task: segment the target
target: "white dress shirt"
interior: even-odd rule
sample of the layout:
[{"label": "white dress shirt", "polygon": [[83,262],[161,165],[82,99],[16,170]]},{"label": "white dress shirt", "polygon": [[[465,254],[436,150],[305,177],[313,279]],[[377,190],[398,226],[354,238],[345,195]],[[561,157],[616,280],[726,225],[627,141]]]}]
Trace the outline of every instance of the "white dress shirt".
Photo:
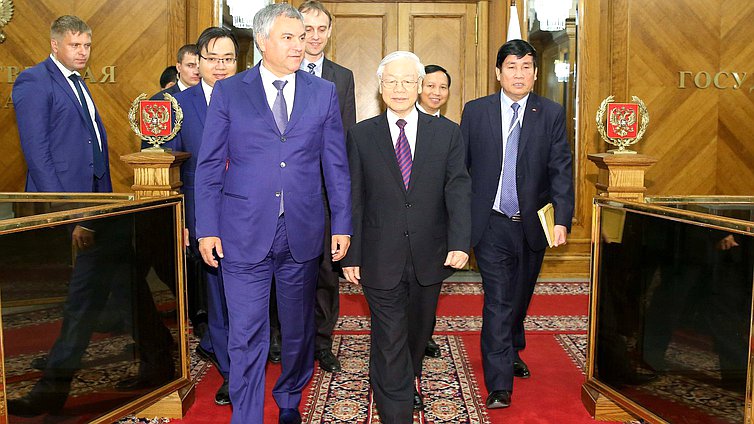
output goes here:
[{"label": "white dress shirt", "polygon": [[423,108],[418,101],[416,104],[416,108],[421,112],[432,116],[439,117],[441,116],[439,108],[435,113],[430,113]]},{"label": "white dress shirt", "polygon": [[[90,116],[97,138],[97,140],[101,151],[102,147],[101,135],[95,118],[95,106],[87,91],[83,86],[81,88],[88,106]],[[78,92],[73,82],[69,79],[70,75],[75,74],[81,76],[78,72],[72,71],[68,69],[51,54],[50,57],[62,73],[77,99],[81,102],[81,100],[78,96]]]},{"label": "white dress shirt", "polygon": [[[501,89],[500,95],[501,99],[501,109],[502,125],[503,143],[502,147],[503,151],[503,156],[502,164],[505,164],[505,151],[510,131],[513,127],[510,124],[514,114],[513,108],[510,106],[515,102],[506,96]],[[501,172],[498,181],[497,191],[493,205],[493,210],[502,213],[499,208],[499,205],[501,197],[501,183],[503,175],[503,168],[501,165]],[[520,105],[518,112],[518,118],[517,122],[523,127],[523,122],[526,106],[528,99],[528,93],[524,98],[516,102]],[[519,143],[519,149],[521,148],[520,141]]]},{"label": "white dress shirt", "polygon": [[393,145],[395,149],[400,130],[396,123],[400,119],[404,119],[407,123],[404,128],[405,133],[410,147],[412,158],[413,159],[415,155],[415,150],[418,122],[418,111],[414,108],[412,108],[408,116],[401,118],[388,108],[387,111],[387,118],[391,134]]},{"label": "white dress shirt", "polygon": [[271,110],[272,110],[277,93],[277,90],[273,84],[274,81],[279,80],[285,80],[289,82],[283,87],[283,95],[286,101],[287,113],[289,120],[292,111],[295,93],[295,83],[296,81],[295,72],[281,77],[277,77],[264,66],[264,61],[262,61],[260,68],[260,75],[268,104]]},{"label": "white dress shirt", "polygon": [[204,94],[205,100],[208,106],[210,104],[211,96],[213,89],[213,87],[208,85],[204,80],[205,79],[201,79],[200,82]]},{"label": "white dress shirt", "polygon": [[314,69],[314,74],[318,77],[322,78],[323,65],[324,59],[324,53],[317,61],[311,62],[306,59],[303,60],[301,64],[300,69],[308,73],[309,73],[309,66],[308,68],[309,63],[313,63],[316,65]]}]

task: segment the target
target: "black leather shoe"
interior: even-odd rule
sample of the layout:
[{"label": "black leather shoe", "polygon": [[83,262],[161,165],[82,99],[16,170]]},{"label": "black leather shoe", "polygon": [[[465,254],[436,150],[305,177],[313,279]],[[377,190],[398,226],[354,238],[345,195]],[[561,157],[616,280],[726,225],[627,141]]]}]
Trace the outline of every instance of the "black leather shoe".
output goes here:
[{"label": "black leather shoe", "polygon": [[315,352],[315,358],[319,363],[320,368],[325,371],[329,372],[334,373],[340,372],[342,368],[339,360],[335,356],[330,349],[323,349]]},{"label": "black leather shoe", "polygon": [[67,396],[55,395],[47,395],[33,392],[23,397],[7,401],[8,413],[11,415],[23,417],[32,417],[47,413],[54,413],[60,411],[65,403]]},{"label": "black leather shoe", "polygon": [[489,409],[495,409],[506,408],[510,406],[511,402],[511,391],[499,390],[490,393],[486,400],[486,407]]},{"label": "black leather shoe", "polygon": [[530,371],[527,365],[523,360],[519,358],[513,361],[513,376],[520,378],[525,379],[530,377]]},{"label": "black leather shoe", "polygon": [[205,349],[200,345],[197,345],[196,350],[195,350],[197,355],[203,360],[211,362],[215,367],[219,369],[218,361],[214,352],[210,352]]},{"label": "black leather shoe", "polygon": [[431,338],[430,338],[425,349],[425,356],[435,358],[440,358],[441,354],[441,351],[439,345]]},{"label": "black leather shoe", "polygon": [[198,322],[193,328],[193,332],[196,338],[200,340],[203,339],[204,335],[209,331],[209,328],[207,322]]},{"label": "black leather shoe", "polygon": [[271,337],[269,350],[268,355],[268,361],[276,364],[281,362],[281,343],[280,339],[275,337]]},{"label": "black leather shoe", "polygon": [[281,408],[279,415],[279,424],[301,424],[302,420],[301,421],[301,416],[298,409],[288,408]]},{"label": "black leather shoe", "polygon": [[424,407],[423,399],[422,395],[417,392],[419,391],[414,390],[413,405],[413,409],[416,410],[422,410]]},{"label": "black leather shoe", "polygon": [[43,355],[33,359],[31,362],[31,367],[38,370],[44,370],[46,367],[48,361],[48,357],[47,355]]},{"label": "black leather shoe", "polygon": [[218,405],[230,405],[231,403],[229,392],[229,383],[227,379],[226,379],[217,391],[215,397],[215,403]]}]

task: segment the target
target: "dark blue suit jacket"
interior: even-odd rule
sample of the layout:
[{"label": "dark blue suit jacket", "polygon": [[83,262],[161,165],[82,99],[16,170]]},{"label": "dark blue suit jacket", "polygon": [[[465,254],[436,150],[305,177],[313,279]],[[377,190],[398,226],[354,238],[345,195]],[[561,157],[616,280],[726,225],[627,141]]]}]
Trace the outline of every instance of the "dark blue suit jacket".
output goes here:
[{"label": "dark blue suit jacket", "polygon": [[[574,207],[572,156],[565,132],[563,107],[550,100],[531,93],[527,101],[519,143],[516,180],[520,211],[526,241],[531,249],[538,250],[547,248],[547,242],[537,215],[538,210],[550,201],[554,204],[555,223],[570,228]],[[502,125],[500,92],[468,102],[465,106],[460,124],[464,139],[467,144],[467,163],[472,179],[472,247],[479,242],[490,218],[502,167]]]},{"label": "dark blue suit jacket", "polygon": [[[91,192],[93,179],[93,156],[91,143],[98,141],[92,139],[84,119],[87,119],[76,95],[66,79],[49,56],[46,60],[20,73],[14,85],[12,93],[21,145],[28,168],[26,186],[26,192]],[[106,172],[99,184],[99,190],[105,192],[112,191],[106,131],[95,106],[95,122],[99,130],[106,167]],[[89,89],[83,85],[90,97]]]},{"label": "dark blue suit jacket", "polygon": [[324,231],[324,203],[322,199],[322,173],[328,196],[333,234],[351,234],[350,178],[343,131],[335,86],[330,82],[301,71],[297,71],[293,108],[285,132],[281,135],[266,98],[258,66],[216,83],[208,111],[196,172],[196,237],[220,236],[226,259],[257,263],[269,253],[276,232],[281,192],[284,196],[284,216],[291,254],[298,263],[310,260],[322,254]]},{"label": "dark blue suit jacket", "polygon": [[207,106],[201,82],[200,83],[183,91],[174,94],[183,112],[183,119],[181,129],[174,138],[163,146],[178,151],[191,152],[191,157],[181,165],[181,177],[183,184],[182,191],[185,197],[186,225],[192,238],[196,236],[195,223],[195,174],[207,110]]}]

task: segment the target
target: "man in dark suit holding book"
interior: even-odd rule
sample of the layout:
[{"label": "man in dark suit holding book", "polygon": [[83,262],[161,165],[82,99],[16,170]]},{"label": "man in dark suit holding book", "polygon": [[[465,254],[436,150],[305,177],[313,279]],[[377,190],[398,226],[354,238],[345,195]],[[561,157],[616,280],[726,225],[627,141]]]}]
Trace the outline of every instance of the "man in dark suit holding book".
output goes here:
[{"label": "man in dark suit holding book", "polygon": [[523,323],[548,243],[536,212],[549,202],[553,203],[555,215],[554,246],[565,245],[574,207],[571,151],[565,133],[564,112],[563,107],[531,92],[537,76],[537,53],[530,44],[522,40],[510,40],[499,49],[496,62],[496,75],[501,84],[502,91],[465,104],[461,122],[462,133],[467,144],[467,161],[472,179],[472,241],[485,292],[481,343],[485,381],[489,394],[486,404],[488,408],[503,408],[510,405],[514,376],[527,379],[531,372],[518,354],[525,346]]}]

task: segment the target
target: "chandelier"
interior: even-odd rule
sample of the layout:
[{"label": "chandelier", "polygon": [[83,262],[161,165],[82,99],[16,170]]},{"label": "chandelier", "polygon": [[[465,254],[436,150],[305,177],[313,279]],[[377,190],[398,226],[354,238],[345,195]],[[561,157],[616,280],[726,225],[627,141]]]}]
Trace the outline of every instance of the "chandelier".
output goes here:
[{"label": "chandelier", "polygon": [[572,2],[569,0],[535,0],[535,6],[536,16],[540,23],[540,29],[544,31],[559,31],[565,29],[565,21],[569,16]]}]

